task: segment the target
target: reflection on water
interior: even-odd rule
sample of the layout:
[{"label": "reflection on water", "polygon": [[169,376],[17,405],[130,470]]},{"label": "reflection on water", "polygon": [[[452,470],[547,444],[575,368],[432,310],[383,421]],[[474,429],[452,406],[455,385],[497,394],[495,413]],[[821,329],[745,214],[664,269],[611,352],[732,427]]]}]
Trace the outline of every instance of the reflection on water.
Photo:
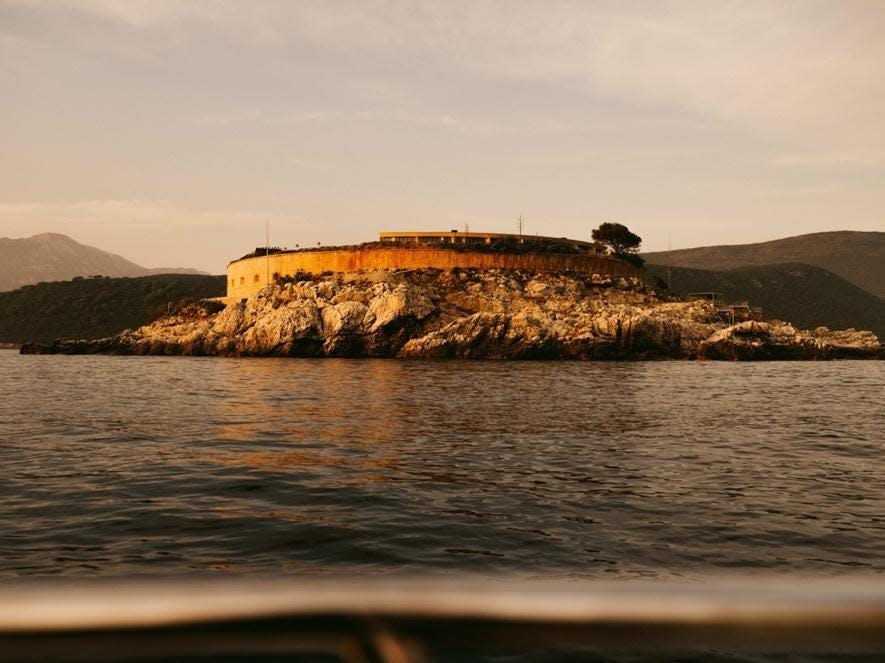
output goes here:
[{"label": "reflection on water", "polygon": [[424,571],[498,571],[533,576],[686,576],[713,569],[775,569],[827,573],[885,569],[885,456],[880,428],[885,407],[885,369],[882,362],[787,364],[443,362],[69,357],[27,357],[1,352],[0,373],[7,397],[0,401],[0,441],[4,472],[0,493],[0,574],[225,572]]}]

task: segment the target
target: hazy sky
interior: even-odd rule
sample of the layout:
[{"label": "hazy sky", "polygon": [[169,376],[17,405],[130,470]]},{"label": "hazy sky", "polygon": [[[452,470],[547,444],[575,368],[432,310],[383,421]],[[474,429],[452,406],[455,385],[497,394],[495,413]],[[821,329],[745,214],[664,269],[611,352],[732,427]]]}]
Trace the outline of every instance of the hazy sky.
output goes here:
[{"label": "hazy sky", "polygon": [[521,213],[531,233],[586,238],[591,228],[606,220],[623,222],[644,238],[647,250],[707,244],[749,242],[829,229],[885,230],[885,1],[871,1],[522,2],[222,1],[0,0],[0,237],[59,231],[149,266],[192,266],[220,273],[228,261],[264,242],[264,221],[270,218],[274,244],[348,243],[372,239],[379,230],[471,228],[510,232]]}]

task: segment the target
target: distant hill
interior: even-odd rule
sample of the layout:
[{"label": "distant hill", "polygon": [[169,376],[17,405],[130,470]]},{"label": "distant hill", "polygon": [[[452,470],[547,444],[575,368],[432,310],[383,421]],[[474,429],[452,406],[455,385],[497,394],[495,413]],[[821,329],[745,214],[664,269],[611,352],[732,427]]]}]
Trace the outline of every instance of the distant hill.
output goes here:
[{"label": "distant hill", "polygon": [[[870,330],[885,340],[885,301],[823,268],[804,264],[782,264],[723,271],[702,270],[672,267],[672,291],[682,294],[705,291],[719,291],[732,301],[748,300],[752,305],[763,306],[765,318],[776,318],[791,322],[801,328],[812,329],[821,325],[836,329],[853,328]],[[647,264],[647,273],[652,278],[656,276],[666,282],[667,278],[667,266]]]},{"label": "distant hill", "polygon": [[0,342],[21,343],[30,341],[50,342],[56,338],[94,339],[114,334],[128,328],[136,328],[149,322],[167,311],[168,306],[186,298],[199,299],[225,295],[226,276],[164,274],[160,275],[132,278],[77,278],[71,281],[42,283],[23,287],[11,292],[0,292]]},{"label": "distant hill", "polygon": [[101,275],[115,277],[134,277],[162,273],[202,274],[198,270],[179,268],[148,269],[117,255],[79,243],[64,234],[46,233],[27,238],[16,239],[0,238],[0,291],[7,291],[26,285],[47,281],[69,280],[77,276],[87,276]]},{"label": "distant hill", "polygon": [[880,298],[885,300],[885,232],[838,231],[809,234],[756,244],[712,246],[666,252],[647,253],[642,255],[649,263],[719,271],[753,266],[801,263],[824,268]]}]

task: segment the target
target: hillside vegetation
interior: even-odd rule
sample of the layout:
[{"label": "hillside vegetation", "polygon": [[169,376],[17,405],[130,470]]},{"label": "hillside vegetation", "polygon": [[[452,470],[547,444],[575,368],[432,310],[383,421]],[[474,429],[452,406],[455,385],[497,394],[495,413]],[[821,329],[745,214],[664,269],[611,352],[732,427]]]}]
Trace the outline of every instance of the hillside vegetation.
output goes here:
[{"label": "hillside vegetation", "polygon": [[89,246],[81,244],[67,236],[54,233],[47,233],[19,239],[0,238],[0,291],[8,291],[26,285],[47,281],[69,280],[77,276],[87,277],[97,275],[116,277],[133,277],[164,273],[201,274],[197,270],[182,268],[165,268],[151,269],[143,267],[120,256]]},{"label": "hillside vegetation", "polygon": [[885,299],[885,232],[837,231],[809,234],[756,244],[713,246],[664,252],[648,253],[642,256],[650,263],[708,270],[727,270],[755,266],[800,263],[824,268],[881,299]]},{"label": "hillside vegetation", "polygon": [[[672,267],[672,290],[679,294],[706,291],[722,292],[731,301],[749,300],[750,304],[763,307],[765,319],[775,318],[791,322],[802,328],[813,329],[819,326],[826,326],[835,329],[853,328],[870,330],[885,340],[885,302],[875,296],[827,270],[812,265],[800,264],[781,264],[722,271],[703,270]],[[646,269],[650,278],[656,277],[667,282],[667,266],[649,264]]]},{"label": "hillside vegetation", "polygon": [[165,274],[135,278],[79,278],[70,281],[42,283],[23,287],[11,292],[0,292],[0,342],[15,343],[34,342],[50,342],[59,337],[91,339],[112,335],[128,328],[135,328],[150,322],[180,300],[215,297],[225,295],[226,281],[224,276],[185,275]]}]

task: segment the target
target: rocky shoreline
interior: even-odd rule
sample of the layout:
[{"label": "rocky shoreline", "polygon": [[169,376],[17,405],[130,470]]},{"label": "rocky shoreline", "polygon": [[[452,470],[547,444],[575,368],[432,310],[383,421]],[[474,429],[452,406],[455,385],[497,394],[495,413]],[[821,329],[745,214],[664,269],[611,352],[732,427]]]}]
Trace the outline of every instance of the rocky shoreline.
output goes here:
[{"label": "rocky shoreline", "polygon": [[441,358],[501,359],[671,359],[798,360],[884,357],[885,351],[875,334],[865,331],[798,330],[784,321],[746,322],[728,326],[707,301],[670,301],[633,279],[495,270],[432,270],[422,269],[329,275],[269,286],[247,299],[221,308],[211,302],[195,304],[144,327],[94,341],[60,339],[49,345],[24,344],[22,354],[121,354],[144,355]]}]

